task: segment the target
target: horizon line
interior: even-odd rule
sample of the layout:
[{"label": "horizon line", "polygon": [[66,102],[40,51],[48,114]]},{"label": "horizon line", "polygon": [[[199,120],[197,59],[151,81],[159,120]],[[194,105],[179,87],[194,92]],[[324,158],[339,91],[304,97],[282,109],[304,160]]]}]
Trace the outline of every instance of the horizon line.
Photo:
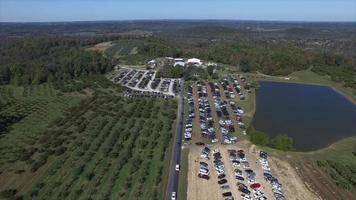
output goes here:
[{"label": "horizon line", "polygon": [[168,19],[170,18],[154,19],[139,18],[135,19],[124,19],[102,20],[71,20],[65,21],[67,20],[61,21],[0,21],[0,23],[5,24],[5,23],[10,24],[17,24],[46,23],[76,23],[95,22],[123,22],[144,21],[235,21],[256,22],[273,22],[294,23],[356,23],[356,21],[329,21],[307,20],[268,20],[246,19],[177,19]]}]

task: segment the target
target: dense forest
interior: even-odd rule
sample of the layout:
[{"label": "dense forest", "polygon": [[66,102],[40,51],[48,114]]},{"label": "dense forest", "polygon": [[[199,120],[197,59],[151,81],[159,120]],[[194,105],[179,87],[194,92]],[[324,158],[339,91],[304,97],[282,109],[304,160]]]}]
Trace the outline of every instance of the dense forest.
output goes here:
[{"label": "dense forest", "polygon": [[[119,63],[130,64],[142,64],[146,61],[156,57],[172,56],[177,57],[196,57],[206,60],[235,66],[245,72],[252,71],[258,71],[270,75],[286,75],[295,71],[309,69],[318,74],[330,76],[332,80],[343,83],[347,87],[356,88],[356,57],[351,53],[345,53],[320,46],[311,48],[308,44],[318,40],[313,40],[311,36],[336,40],[329,43],[342,45],[346,42],[339,42],[329,35],[322,35],[317,29],[307,25],[303,28],[290,26],[294,29],[284,29],[280,32],[274,34],[274,38],[265,39],[271,37],[271,33],[260,32],[257,39],[255,32],[234,28],[230,25],[219,26],[208,24],[204,26],[188,25],[182,27],[169,23],[170,29],[149,36],[135,32],[129,33],[111,34],[90,36],[86,35],[53,35],[49,26],[44,26],[48,28],[47,33],[29,37],[9,37],[0,39],[0,84],[15,84],[19,85],[49,82],[61,82],[86,76],[106,73],[112,69],[114,65]],[[106,50],[104,56],[96,51],[91,51],[86,48],[104,41],[113,41],[113,46]],[[353,38],[347,38],[345,34],[324,24],[323,27],[331,30],[347,41],[353,42]],[[6,31],[12,30],[16,32],[16,28],[2,24]],[[344,25],[347,33],[353,30],[351,25]],[[307,38],[310,42],[296,39],[298,35]],[[271,28],[277,24],[268,24],[264,26]],[[181,72],[171,72],[175,75],[179,74],[188,75]],[[155,24],[159,27],[163,26],[161,22]],[[345,45],[339,49],[350,49]],[[65,24],[58,27],[66,28]],[[88,24],[90,28],[94,24]],[[130,30],[129,26],[125,27]]]},{"label": "dense forest", "polygon": [[[115,58],[126,64],[142,64],[151,58],[168,56],[177,57],[197,57],[209,61],[235,66],[244,72],[257,71],[270,75],[287,75],[295,71],[303,70],[311,68],[312,71],[320,75],[329,75],[333,81],[339,82],[343,83],[346,87],[356,88],[356,63],[354,58],[333,52],[320,49],[304,49],[290,42],[282,42],[274,43],[249,40],[228,41],[215,43],[203,42],[199,42],[191,44],[180,43],[174,40],[168,40],[163,38],[153,37],[148,38],[131,40],[123,40],[115,41],[113,46],[106,51],[106,56]],[[183,76],[187,77],[185,72],[174,70],[166,73],[172,74],[172,77]]]},{"label": "dense forest", "polygon": [[24,84],[43,83],[49,81],[63,80],[72,79],[77,77],[95,74],[102,74],[112,69],[114,63],[109,59],[96,52],[86,51],[82,48],[85,42],[79,40],[67,38],[41,37],[40,38],[2,41],[0,45],[0,53],[1,57],[0,62],[0,84],[8,84],[10,83],[20,85]]}]

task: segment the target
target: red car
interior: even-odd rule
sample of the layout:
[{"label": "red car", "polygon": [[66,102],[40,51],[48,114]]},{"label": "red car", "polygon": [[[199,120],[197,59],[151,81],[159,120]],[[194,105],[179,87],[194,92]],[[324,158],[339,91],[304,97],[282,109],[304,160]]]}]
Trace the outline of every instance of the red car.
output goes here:
[{"label": "red car", "polygon": [[198,176],[200,178],[202,178],[208,180],[211,178],[207,175],[204,175],[199,173]]},{"label": "red car", "polygon": [[242,121],[241,117],[240,116],[236,116],[236,120],[240,122]]},{"label": "red car", "polygon": [[261,186],[261,184],[257,183],[253,183],[255,184],[251,184],[250,187],[250,188],[255,189],[262,187]]}]

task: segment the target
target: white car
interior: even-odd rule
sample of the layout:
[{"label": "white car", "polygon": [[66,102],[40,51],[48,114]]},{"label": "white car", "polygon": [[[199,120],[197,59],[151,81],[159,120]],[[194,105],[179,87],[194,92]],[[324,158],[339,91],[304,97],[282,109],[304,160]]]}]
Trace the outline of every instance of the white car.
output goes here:
[{"label": "white car", "polygon": [[200,168],[199,171],[201,173],[208,173],[209,171],[209,170],[204,168]]},{"label": "white car", "polygon": [[171,196],[171,200],[176,200],[176,192],[172,192]]},{"label": "white car", "polygon": [[241,193],[241,198],[245,200],[249,200],[252,198],[250,196],[244,193]]},{"label": "white car", "polygon": [[270,167],[269,167],[265,165],[263,165],[262,168],[264,170],[270,170]]},{"label": "white car", "polygon": [[181,170],[180,169],[180,165],[178,164],[176,164],[175,169],[177,171]]}]

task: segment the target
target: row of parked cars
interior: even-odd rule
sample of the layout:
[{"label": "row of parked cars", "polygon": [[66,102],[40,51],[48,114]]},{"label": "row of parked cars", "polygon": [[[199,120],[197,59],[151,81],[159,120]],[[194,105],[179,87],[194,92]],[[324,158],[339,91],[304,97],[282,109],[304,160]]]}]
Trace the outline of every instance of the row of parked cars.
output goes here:
[{"label": "row of parked cars", "polygon": [[208,100],[207,89],[204,83],[198,81],[197,84],[198,103],[200,127],[202,136],[205,137],[212,139],[213,142],[216,142],[216,131],[214,127],[214,122],[212,116],[212,111]]},{"label": "row of parked cars", "polygon": [[225,78],[221,84],[224,90],[224,93],[227,99],[231,98],[235,98],[235,94],[230,86],[229,81]]},{"label": "row of parked cars", "polygon": [[138,85],[139,88],[142,89],[147,89],[147,86],[150,80],[152,80],[153,76],[155,72],[151,70],[149,71],[145,74],[144,75],[143,79],[141,81]]},{"label": "row of parked cars", "polygon": [[243,84],[244,88],[246,91],[246,92],[250,93],[251,92],[250,88],[251,90],[251,84],[250,83],[245,76],[241,75],[239,75],[239,77],[241,80]]},{"label": "row of parked cars", "polygon": [[193,96],[193,88],[192,86],[188,86],[187,98],[188,102],[188,107],[189,105],[188,112],[188,116],[186,120],[186,128],[184,136],[185,137],[185,141],[190,141],[192,137],[192,131],[193,127],[192,122],[193,118],[195,118],[195,106]]},{"label": "row of parked cars", "polygon": [[163,92],[168,92],[169,91],[170,83],[171,85],[171,80],[169,79],[163,79],[163,80],[160,86],[159,90]]},{"label": "row of parked cars", "polygon": [[[200,162],[198,177],[201,178],[209,180],[210,178],[210,173],[208,164],[204,161],[200,161]],[[210,150],[208,147],[204,147],[202,150],[200,158],[203,160],[209,160],[209,156]]]},{"label": "row of parked cars", "polygon": [[186,120],[185,125],[184,139],[188,142],[191,141],[192,137],[193,125],[193,118],[195,117],[194,110],[194,105],[193,92],[193,88],[192,86],[188,86],[188,91],[187,95],[188,103],[189,109],[188,107],[189,113],[189,114]]},{"label": "row of parked cars", "polygon": [[161,81],[161,79],[159,78],[155,78],[151,83],[150,87],[154,90],[157,89],[158,86]]},{"label": "row of parked cars", "polygon": [[259,160],[262,166],[264,178],[270,183],[272,187],[272,191],[276,200],[284,200],[286,199],[282,190],[282,184],[279,183],[278,179],[273,176],[271,170],[269,166],[268,158],[268,154],[266,152],[260,151],[259,156],[260,157]]},{"label": "row of parked cars", "polygon": [[174,80],[173,85],[173,91],[176,96],[180,90],[180,87],[179,80]]},{"label": "row of parked cars", "polygon": [[114,83],[117,83],[127,75],[128,72],[129,74],[130,70],[126,69],[122,69],[124,70],[120,70],[120,72],[118,74],[114,73],[113,74],[111,77],[108,77],[113,80]]},{"label": "row of parked cars", "polygon": [[128,88],[128,90],[127,88],[123,94],[124,97],[139,97],[156,98],[162,98],[166,99],[175,98],[171,95],[167,95],[161,92],[142,91],[134,90],[133,90]]},{"label": "row of parked cars", "polygon": [[240,101],[241,100],[245,100],[245,96],[242,91],[241,86],[237,80],[235,78],[234,81],[233,86],[239,96]]},{"label": "row of parked cars", "polygon": [[220,189],[222,192],[222,196],[224,200],[232,200],[234,199],[231,192],[229,191],[230,189],[230,187],[226,178],[225,171],[225,166],[223,160],[222,162],[222,158],[221,154],[218,149],[214,149],[213,152],[213,156],[214,160],[213,161],[215,170],[218,176],[218,182]]},{"label": "row of parked cars", "polygon": [[130,71],[126,74],[127,75],[123,77],[120,81],[121,84],[126,85],[128,82],[129,84],[129,82],[137,72],[137,70],[132,70]]},{"label": "row of parked cars", "polygon": [[195,107],[193,95],[193,88],[192,86],[188,86],[187,98],[189,107],[188,110],[188,115],[190,118],[194,118],[195,116]]},{"label": "row of parked cars", "polygon": [[235,143],[237,139],[236,137],[231,138],[230,133],[231,133],[235,131],[235,127],[232,121],[229,116],[229,113],[227,109],[227,102],[221,100],[221,96],[219,90],[215,88],[218,86],[215,84],[210,84],[211,90],[215,92],[212,93],[214,100],[214,104],[219,120],[220,129],[223,137],[223,142],[227,144]]},{"label": "row of parked cars", "polygon": [[230,104],[232,111],[235,116],[237,123],[239,127],[239,128],[244,130],[245,129],[245,125],[242,120],[242,115],[244,112],[242,108],[237,106],[235,102],[230,100]]},{"label": "row of parked cars", "polygon": [[145,72],[141,71],[138,71],[131,79],[128,84],[129,87],[135,87],[141,79],[143,76]]},{"label": "row of parked cars", "polygon": [[[246,200],[251,200],[253,196],[256,200],[262,200],[267,199],[261,189],[260,190],[261,186],[259,183],[256,183],[256,176],[255,172],[251,169],[248,161],[243,150],[239,150],[237,151],[233,149],[229,149],[231,150],[228,150],[229,158],[234,169],[234,173],[237,184],[238,189],[241,193],[240,194],[241,199]],[[246,180],[249,187],[248,186],[244,184],[245,180]],[[243,171],[243,169],[246,175],[245,177]]]}]

